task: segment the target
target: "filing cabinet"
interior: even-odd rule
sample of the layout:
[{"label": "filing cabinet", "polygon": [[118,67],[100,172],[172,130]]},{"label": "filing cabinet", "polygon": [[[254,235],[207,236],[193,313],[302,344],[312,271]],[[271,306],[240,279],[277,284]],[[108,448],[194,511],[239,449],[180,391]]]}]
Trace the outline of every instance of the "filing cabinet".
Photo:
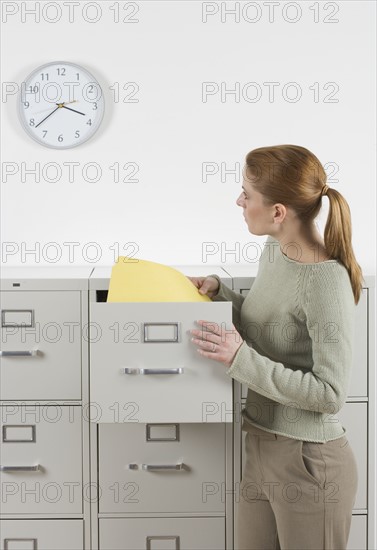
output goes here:
[{"label": "filing cabinet", "polygon": [[[375,300],[375,276],[364,276],[365,284],[358,304],[355,309],[355,322],[353,363],[348,392],[347,401],[337,415],[329,415],[328,421],[339,421],[345,429],[356,459],[358,471],[358,488],[354,505],[348,549],[365,549],[372,550],[375,546],[375,525],[376,509],[375,505],[376,461],[375,449],[376,439],[375,434],[376,430],[375,349],[375,315],[373,307]],[[246,406],[247,386],[235,381],[235,405],[238,411],[235,421],[235,440],[234,467],[235,483],[241,483],[244,461],[244,440],[245,434],[241,429],[241,410]],[[226,271],[232,278],[234,291],[246,296],[257,274],[256,266],[227,266]],[[235,507],[235,522],[237,514],[237,507]]]},{"label": "filing cabinet", "polygon": [[90,486],[89,456],[88,387],[88,354],[86,334],[88,327],[88,282],[92,268],[2,267],[0,295],[1,317],[0,374],[1,378],[0,405],[0,548],[5,550],[32,549],[89,549],[91,545],[90,536],[90,500],[86,497]]},{"label": "filing cabinet", "polygon": [[[106,303],[111,268],[7,268],[2,268],[1,287],[0,426],[0,550],[150,549],[155,550],[236,549],[235,524],[237,509],[235,498],[244,462],[240,411],[245,404],[247,388],[225,375],[225,368],[196,354],[187,332],[199,318],[228,324],[231,320],[231,304],[223,302],[203,303],[148,303],[128,304]],[[336,417],[345,427],[357,461],[359,480],[347,550],[375,549],[375,362],[374,277],[366,277],[366,284],[357,308],[353,368],[347,401]],[[228,287],[245,295],[256,277],[256,266],[235,266],[224,269],[211,266],[174,266],[189,276],[205,276],[216,273]]]},{"label": "filing cabinet", "polygon": [[[90,383],[91,399],[95,404],[91,421],[92,484],[98,484],[98,504],[92,511],[92,525],[97,527],[98,548],[178,548],[182,549],[209,548],[231,548],[233,513],[231,494],[232,477],[233,401],[233,381],[219,364],[199,355],[190,340],[189,329],[199,328],[195,321],[201,319],[217,323],[225,328],[231,329],[231,304],[206,302],[188,303],[106,303],[111,269],[96,268],[90,279],[89,304],[90,320],[94,327],[90,339]],[[203,271],[196,269],[192,276],[200,276]],[[188,276],[191,269],[179,268]],[[228,277],[220,270],[221,277]]]}]

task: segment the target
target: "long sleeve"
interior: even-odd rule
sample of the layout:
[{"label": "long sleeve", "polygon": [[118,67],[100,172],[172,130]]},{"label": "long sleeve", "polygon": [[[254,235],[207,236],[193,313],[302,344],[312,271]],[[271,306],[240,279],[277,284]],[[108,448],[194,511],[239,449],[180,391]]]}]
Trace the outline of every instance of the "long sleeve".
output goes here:
[{"label": "long sleeve", "polygon": [[269,358],[259,353],[244,341],[240,347],[227,373],[231,377],[246,385],[252,390],[279,403],[293,407],[320,412],[336,414],[343,405],[347,396],[352,360],[352,348],[354,332],[354,300],[348,274],[344,266],[334,266],[330,270],[320,265],[311,270],[302,293],[302,314],[307,333],[302,336],[309,341],[308,352],[311,356],[312,368],[300,367],[291,368],[278,361]]},{"label": "long sleeve", "polygon": [[213,274],[209,276],[216,278],[219,283],[219,289],[217,294],[212,299],[212,301],[232,301],[232,314],[233,322],[237,330],[237,331],[241,333],[240,318],[241,308],[245,298],[245,296],[235,292],[225,285],[217,275]]}]

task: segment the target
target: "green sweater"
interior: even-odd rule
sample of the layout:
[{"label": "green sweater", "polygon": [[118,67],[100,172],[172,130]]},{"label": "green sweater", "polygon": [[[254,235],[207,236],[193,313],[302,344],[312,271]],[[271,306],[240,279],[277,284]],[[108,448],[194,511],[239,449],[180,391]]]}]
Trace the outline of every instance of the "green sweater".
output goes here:
[{"label": "green sweater", "polygon": [[214,275],[220,282],[219,291],[212,301],[233,301],[233,322],[244,341],[238,350],[231,365],[226,371],[229,376],[248,386],[246,406],[242,412],[243,422],[253,424],[264,430],[297,439],[315,442],[324,442],[342,437],[346,432],[336,414],[343,405],[347,397],[351,371],[354,335],[355,303],[349,276],[345,267],[336,260],[305,264],[290,259],[282,253],[279,242],[269,235],[261,255],[257,275],[248,294],[244,296],[231,290]]}]

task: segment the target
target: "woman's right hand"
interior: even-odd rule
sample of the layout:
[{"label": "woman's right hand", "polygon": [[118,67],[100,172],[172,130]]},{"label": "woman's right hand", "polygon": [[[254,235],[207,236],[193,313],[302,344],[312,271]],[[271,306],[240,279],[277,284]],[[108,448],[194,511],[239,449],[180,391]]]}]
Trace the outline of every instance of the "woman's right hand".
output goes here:
[{"label": "woman's right hand", "polygon": [[212,299],[217,293],[219,289],[219,283],[217,279],[213,277],[210,276],[206,277],[187,277],[198,289],[200,294],[206,295]]}]

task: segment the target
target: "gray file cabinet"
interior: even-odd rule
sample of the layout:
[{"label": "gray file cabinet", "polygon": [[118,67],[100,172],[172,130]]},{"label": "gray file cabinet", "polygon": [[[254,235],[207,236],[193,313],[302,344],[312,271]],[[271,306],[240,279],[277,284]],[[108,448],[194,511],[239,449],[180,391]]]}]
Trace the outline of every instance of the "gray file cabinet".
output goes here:
[{"label": "gray file cabinet", "polygon": [[[232,549],[233,505],[231,495],[233,467],[233,382],[219,365],[199,355],[190,341],[189,329],[198,328],[195,320],[204,319],[231,327],[232,308],[230,303],[106,303],[111,268],[96,268],[90,278],[89,314],[93,329],[90,339],[90,392],[92,404],[91,437],[92,485],[98,487],[98,503],[92,507],[93,548],[142,550],[146,549],[217,550]],[[207,268],[178,267],[185,275],[202,276],[215,272]],[[220,276],[231,286],[231,280],[221,269],[216,269]]]},{"label": "gray file cabinet", "polygon": [[2,267],[0,294],[1,305],[0,408],[0,482],[1,492],[0,515],[0,549],[32,549],[45,550],[60,549],[90,549],[90,503],[86,495],[89,482],[89,424],[85,419],[88,402],[88,353],[83,336],[88,324],[88,282],[92,268],[25,268]]},{"label": "gray file cabinet", "polygon": [[[231,320],[231,304],[222,302],[175,304],[106,304],[111,268],[7,267],[1,270],[0,443],[0,550],[103,550],[169,550],[236,550],[234,522],[237,509],[234,497],[241,480],[244,452],[239,413],[246,401],[246,388],[229,378],[218,364],[200,357],[188,341],[187,332],[198,318],[227,323]],[[338,416],[347,430],[358,464],[359,484],[353,515],[348,550],[375,549],[375,363],[374,277],[366,277],[366,284],[358,308],[354,367],[347,401]],[[210,266],[174,266],[189,276],[205,276],[216,272],[226,285],[238,292],[247,293],[257,272],[256,266],[217,268]]]},{"label": "gray file cabinet", "polygon": [[[348,550],[375,549],[375,518],[376,514],[375,501],[376,496],[375,491],[376,462],[375,447],[376,443],[375,366],[375,320],[374,316],[375,288],[375,278],[371,276],[365,276],[365,287],[362,292],[361,298],[356,308],[356,324],[353,367],[347,400],[344,406],[337,415],[339,420],[346,429],[348,438],[352,446],[357,463],[359,480],[349,539]],[[257,271],[256,266],[227,266],[226,271],[232,278],[234,291],[246,295],[254,281]],[[235,483],[241,483],[244,460],[244,434],[241,429],[240,417],[238,413],[235,425],[235,454],[234,458],[235,470]],[[235,405],[239,412],[246,405],[247,386],[235,382]],[[238,511],[235,506],[235,516]]]}]

